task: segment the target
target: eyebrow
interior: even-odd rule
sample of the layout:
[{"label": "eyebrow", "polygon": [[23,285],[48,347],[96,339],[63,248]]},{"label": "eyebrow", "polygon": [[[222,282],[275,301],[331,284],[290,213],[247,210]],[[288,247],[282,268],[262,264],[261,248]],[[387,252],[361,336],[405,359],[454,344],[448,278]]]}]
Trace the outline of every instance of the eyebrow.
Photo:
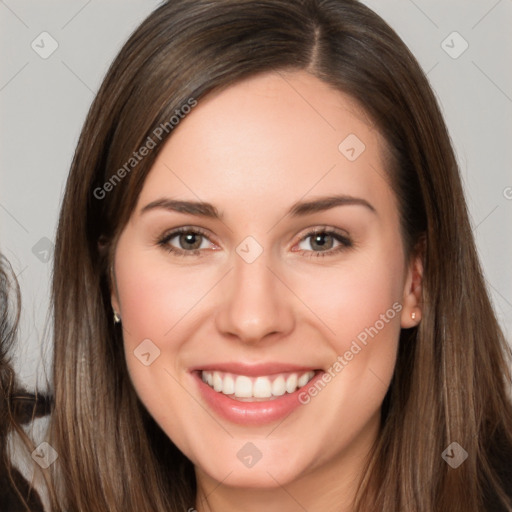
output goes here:
[{"label": "eyebrow", "polygon": [[334,195],[320,198],[305,202],[297,202],[289,209],[289,214],[293,216],[302,216],[327,210],[335,207],[349,205],[357,205],[362,206],[368,209],[373,213],[377,213],[375,208],[365,199],[347,195]]},{"label": "eyebrow", "polygon": [[222,218],[222,216],[214,206],[209,203],[196,201],[191,201],[173,200],[164,198],[153,201],[142,208],[140,214],[156,209],[164,209],[170,211],[211,218],[218,219]]},{"label": "eyebrow", "polygon": [[[288,214],[295,217],[308,215],[314,213],[325,211],[339,206],[352,205],[357,205],[362,206],[374,213],[377,213],[375,209],[369,202],[364,199],[347,195],[335,195],[320,198],[308,201],[300,201],[296,203],[289,209]],[[161,209],[198,216],[216,219],[221,219],[222,217],[216,207],[209,203],[198,201],[192,201],[174,200],[166,198],[164,198],[153,201],[142,208],[140,214],[156,209]]]}]

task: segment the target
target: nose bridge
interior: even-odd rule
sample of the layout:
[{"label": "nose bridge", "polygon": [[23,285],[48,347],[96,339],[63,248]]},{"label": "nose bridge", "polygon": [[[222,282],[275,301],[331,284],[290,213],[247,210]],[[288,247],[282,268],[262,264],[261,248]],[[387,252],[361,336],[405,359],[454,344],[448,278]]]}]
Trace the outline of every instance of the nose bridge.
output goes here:
[{"label": "nose bridge", "polygon": [[217,326],[222,333],[235,335],[244,342],[255,342],[270,334],[285,334],[293,328],[293,314],[290,301],[286,294],[283,286],[269,268],[271,261],[270,253],[263,251],[254,259],[247,258],[237,250],[238,254],[234,256],[234,267],[221,292],[225,295],[220,311],[217,316]]}]

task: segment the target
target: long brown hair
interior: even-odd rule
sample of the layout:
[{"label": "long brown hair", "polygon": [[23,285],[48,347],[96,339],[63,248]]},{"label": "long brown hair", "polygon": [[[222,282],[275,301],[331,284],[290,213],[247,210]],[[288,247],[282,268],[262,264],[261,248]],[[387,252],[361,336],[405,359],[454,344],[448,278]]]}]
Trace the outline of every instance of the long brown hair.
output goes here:
[{"label": "long brown hair", "polygon": [[[52,443],[60,454],[58,476],[61,486],[62,503],[54,503],[55,510],[122,511],[188,510],[195,502],[195,482],[192,464],[160,430],[139,401],[129,379],[123,355],[122,331],[112,323],[109,271],[116,240],[128,220],[152,163],[172,131],[169,118],[206,94],[260,72],[303,69],[356,99],[385,138],[389,155],[387,174],[398,199],[405,251],[422,250],[424,269],[421,325],[401,332],[396,370],[382,408],[382,428],[360,485],[355,510],[426,512],[445,511],[512,510],[507,464],[512,450],[512,408],[508,390],[511,383],[509,349],[491,307],[477,257],[457,165],[442,115],[423,71],[399,37],[381,18],[356,0],[177,0],[160,5],[135,31],[112,64],[88,114],[71,167],[61,211],[56,244],[53,289],[55,349],[54,364],[55,407]],[[467,460],[455,470],[442,459],[442,451],[455,441],[469,454]],[[134,158],[140,148],[156,137],[146,157]]]}]

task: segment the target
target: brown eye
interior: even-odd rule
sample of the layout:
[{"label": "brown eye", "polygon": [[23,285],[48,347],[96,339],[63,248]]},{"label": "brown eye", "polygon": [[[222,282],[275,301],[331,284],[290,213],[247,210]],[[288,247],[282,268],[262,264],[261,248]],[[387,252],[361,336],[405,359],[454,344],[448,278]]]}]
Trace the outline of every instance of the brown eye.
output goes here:
[{"label": "brown eye", "polygon": [[325,233],[319,233],[309,237],[311,238],[310,243],[311,248],[316,251],[321,251],[328,250],[332,248],[334,244],[334,239],[332,235]]},{"label": "brown eye", "polygon": [[177,255],[198,255],[200,250],[215,248],[215,244],[212,243],[206,234],[202,233],[199,229],[184,228],[180,228],[169,233],[157,240],[157,244],[166,250]]},{"label": "brown eye", "polygon": [[303,252],[318,255],[331,254],[353,246],[351,241],[348,237],[333,231],[324,230],[310,233],[301,239],[297,247]]},{"label": "brown eye", "polygon": [[192,232],[184,233],[179,235],[179,248],[185,250],[196,250],[200,248],[202,242],[203,236],[200,234]]}]

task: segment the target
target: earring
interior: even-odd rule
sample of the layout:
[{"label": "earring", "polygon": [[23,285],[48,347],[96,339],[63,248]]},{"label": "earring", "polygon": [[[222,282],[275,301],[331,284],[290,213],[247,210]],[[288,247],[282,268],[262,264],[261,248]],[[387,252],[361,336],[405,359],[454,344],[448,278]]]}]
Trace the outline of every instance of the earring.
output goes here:
[{"label": "earring", "polygon": [[416,313],[414,312],[411,313],[411,317],[414,321],[416,318]]},{"label": "earring", "polygon": [[113,315],[114,321],[114,323],[117,324],[121,322],[121,318],[117,312],[115,310]]}]

